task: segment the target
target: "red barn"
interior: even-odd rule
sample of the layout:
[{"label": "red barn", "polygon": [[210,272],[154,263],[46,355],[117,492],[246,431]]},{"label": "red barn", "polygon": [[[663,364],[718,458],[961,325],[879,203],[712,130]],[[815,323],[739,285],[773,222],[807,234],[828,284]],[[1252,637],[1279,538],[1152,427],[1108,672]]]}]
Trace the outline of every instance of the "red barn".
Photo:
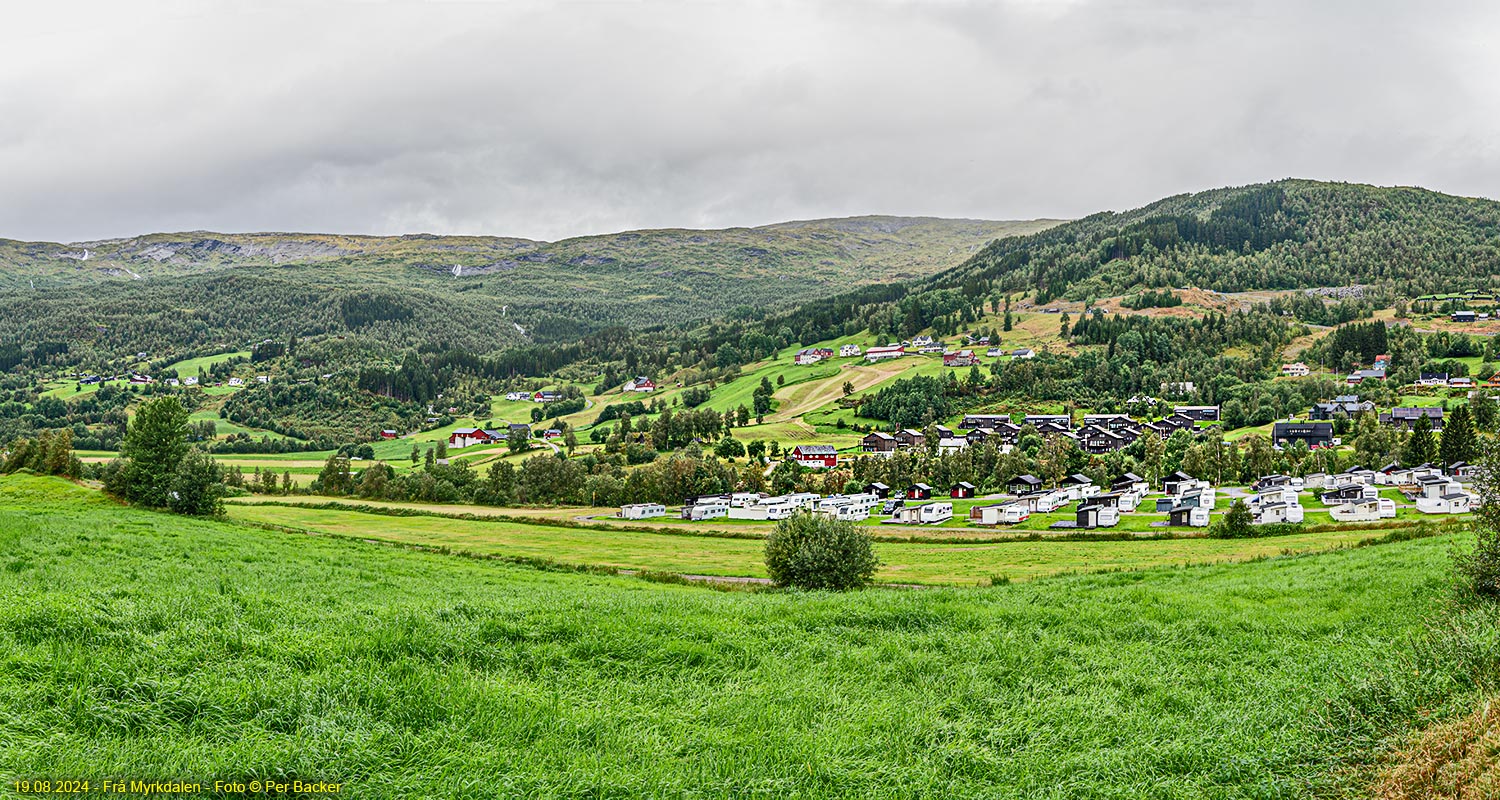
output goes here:
[{"label": "red barn", "polygon": [[791,457],[796,463],[809,468],[832,468],[837,466],[837,454],[835,448],[831,445],[798,445],[792,450]]}]

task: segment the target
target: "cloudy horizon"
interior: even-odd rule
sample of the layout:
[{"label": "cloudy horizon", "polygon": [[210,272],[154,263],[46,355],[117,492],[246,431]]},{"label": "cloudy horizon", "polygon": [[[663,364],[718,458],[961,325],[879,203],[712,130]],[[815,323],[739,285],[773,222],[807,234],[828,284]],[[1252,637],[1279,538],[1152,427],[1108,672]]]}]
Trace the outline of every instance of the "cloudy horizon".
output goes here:
[{"label": "cloudy horizon", "polygon": [[1138,207],[1167,195],[1292,177],[1422,187],[1460,195],[1500,198],[1500,101],[1486,83],[1500,71],[1500,9],[1484,3],[1222,3],[1062,0],[972,3],[367,2],[320,0],[308,3],[68,2],[12,8],[0,46],[0,238],[75,242],[179,230],[476,234],[549,239],[643,228],[717,228],[868,214],[998,219],[1067,218]]}]

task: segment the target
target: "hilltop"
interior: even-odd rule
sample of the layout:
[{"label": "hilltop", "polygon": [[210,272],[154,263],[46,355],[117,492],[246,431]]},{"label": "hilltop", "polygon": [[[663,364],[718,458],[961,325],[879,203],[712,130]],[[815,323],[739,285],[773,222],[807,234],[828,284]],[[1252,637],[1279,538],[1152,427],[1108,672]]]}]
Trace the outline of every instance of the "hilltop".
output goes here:
[{"label": "hilltop", "polygon": [[1500,273],[1500,201],[1459,197],[1423,189],[1289,179],[1272,183],[1224,188],[1169,197],[1132,211],[1099,213],[1034,234],[995,241],[962,265],[934,277],[924,285],[951,288],[985,280],[1011,291],[1035,291],[1042,303],[1059,296],[1077,300],[1120,293],[1139,287],[1192,286],[1230,292],[1260,289],[1300,289],[1374,283],[1415,296],[1433,291],[1471,289]]},{"label": "hilltop", "polygon": [[[392,237],[267,233],[246,234],[176,233],[72,244],[0,240],[0,306],[11,323],[0,332],[20,341],[84,338],[104,348],[142,349],[128,343],[239,344],[292,331],[308,334],[368,333],[401,347],[436,341],[484,352],[536,341],[573,341],[610,325],[634,328],[698,322],[740,311],[824,297],[859,286],[917,280],[958,264],[995,237],[1034,232],[1057,223],[1050,220],[1015,222],[896,217],[860,217],[783,223],[759,228],[635,231],[546,242],[500,237],[415,235]],[[378,313],[348,313],[349,303]]]}]

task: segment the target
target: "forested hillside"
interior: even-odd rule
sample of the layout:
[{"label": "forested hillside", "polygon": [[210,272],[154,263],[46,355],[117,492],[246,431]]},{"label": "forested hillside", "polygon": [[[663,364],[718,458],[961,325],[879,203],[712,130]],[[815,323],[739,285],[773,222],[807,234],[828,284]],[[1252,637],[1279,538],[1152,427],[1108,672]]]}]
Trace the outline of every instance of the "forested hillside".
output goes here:
[{"label": "forested hillside", "polygon": [[32,344],[61,339],[106,349],[161,350],[168,343],[184,346],[242,342],[265,336],[361,333],[396,344],[458,346],[484,353],[527,341],[569,341],[613,325],[635,328],[699,321],[744,309],[826,296],[863,284],[915,280],[955,265],[997,236],[1036,231],[1055,223],[866,217],[789,223],[753,229],[640,231],[548,242],[492,237],[360,237],[289,234],[167,234],[73,245],[0,241],[0,338]]},{"label": "forested hillside", "polygon": [[1062,296],[1077,300],[1122,293],[1136,287],[1193,286],[1223,291],[1373,284],[1412,295],[1488,286],[1500,269],[1500,203],[1485,199],[1462,198],[1415,188],[1288,180],[1174,196],[1133,211],[1100,213],[1029,236],[997,240],[964,264],[929,280],[931,287],[962,287],[980,283],[1007,291],[1035,292],[1038,303]]}]

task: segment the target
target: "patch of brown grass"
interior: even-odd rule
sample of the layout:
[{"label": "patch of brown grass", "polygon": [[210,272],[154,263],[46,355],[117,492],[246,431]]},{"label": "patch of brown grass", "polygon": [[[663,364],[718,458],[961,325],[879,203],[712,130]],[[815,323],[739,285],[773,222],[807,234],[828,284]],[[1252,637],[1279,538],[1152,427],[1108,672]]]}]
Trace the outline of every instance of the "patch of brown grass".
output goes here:
[{"label": "patch of brown grass", "polygon": [[1405,748],[1396,753],[1391,763],[1382,769],[1371,792],[1371,797],[1386,800],[1485,800],[1500,798],[1500,697],[1487,699],[1477,711],[1464,717],[1434,726],[1422,732]]}]

